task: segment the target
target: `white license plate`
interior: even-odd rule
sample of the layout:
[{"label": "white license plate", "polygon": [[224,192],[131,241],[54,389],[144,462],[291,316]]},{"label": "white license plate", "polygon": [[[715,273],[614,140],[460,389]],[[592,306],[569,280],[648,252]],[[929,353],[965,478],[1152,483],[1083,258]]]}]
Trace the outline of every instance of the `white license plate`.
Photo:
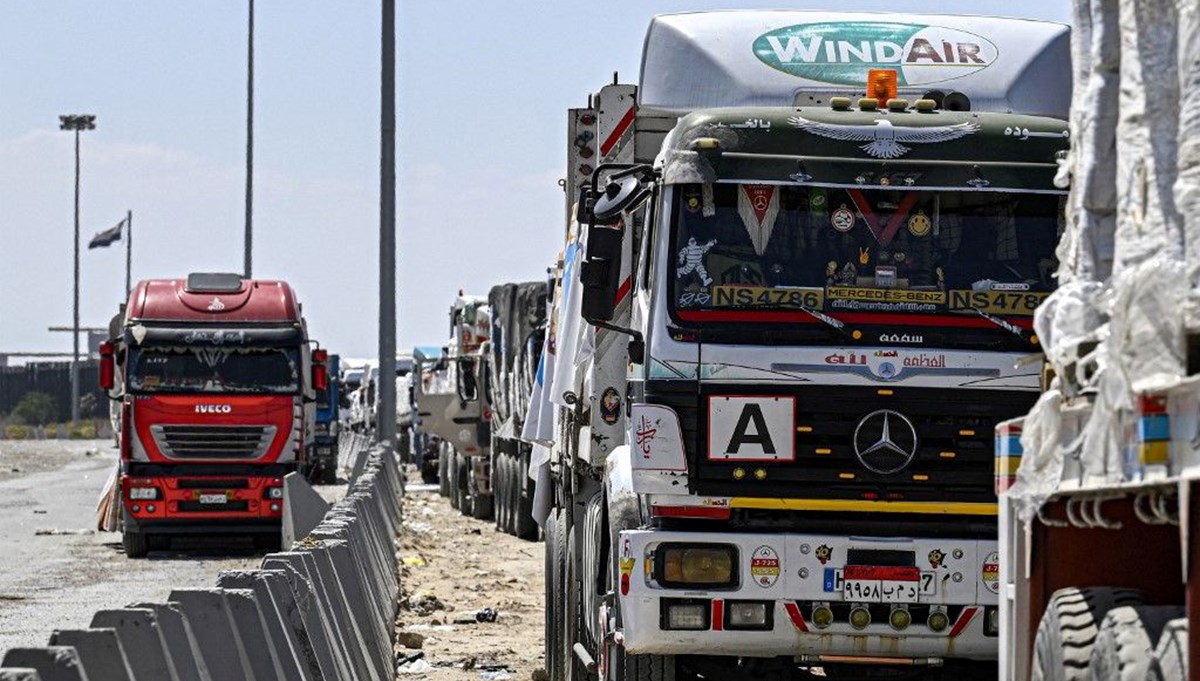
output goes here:
[{"label": "white license plate", "polygon": [[846,577],[847,569],[834,569],[827,580],[827,591],[840,591],[844,600],[862,602],[895,603],[914,603],[936,596],[937,586],[936,573],[931,571],[919,571],[915,568],[876,568],[853,566],[848,570],[852,576]]},{"label": "white license plate", "polygon": [[224,504],[227,502],[227,498],[225,494],[201,494],[198,501],[202,504]]}]

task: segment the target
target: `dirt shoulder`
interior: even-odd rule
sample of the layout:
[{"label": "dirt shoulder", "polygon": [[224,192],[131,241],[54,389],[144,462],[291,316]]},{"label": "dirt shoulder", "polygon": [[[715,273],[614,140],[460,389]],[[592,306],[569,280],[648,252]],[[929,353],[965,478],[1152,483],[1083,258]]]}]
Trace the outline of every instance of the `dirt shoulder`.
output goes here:
[{"label": "dirt shoulder", "polygon": [[[400,642],[396,653],[400,661],[423,652],[423,657],[401,666],[397,679],[431,678],[442,679],[532,679],[543,666],[543,544],[524,541],[496,530],[493,523],[464,517],[433,489],[411,484],[404,502],[404,531],[400,539],[400,554],[403,559],[402,608],[396,625]],[[487,608],[495,612],[495,621],[491,621]]]}]

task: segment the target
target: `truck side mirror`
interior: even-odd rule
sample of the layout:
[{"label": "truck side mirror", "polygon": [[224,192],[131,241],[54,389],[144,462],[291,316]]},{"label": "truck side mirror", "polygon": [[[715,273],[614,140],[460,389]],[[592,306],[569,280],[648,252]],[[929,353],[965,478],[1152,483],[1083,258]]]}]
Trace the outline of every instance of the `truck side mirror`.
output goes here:
[{"label": "truck side mirror", "polygon": [[587,259],[580,264],[580,281],[583,286],[581,311],[583,317],[591,323],[610,321],[614,316],[619,283],[624,226],[620,223],[615,227],[594,224],[587,227]]},{"label": "truck side mirror", "polygon": [[621,213],[635,210],[650,194],[650,190],[638,175],[628,175],[623,177],[610,179],[601,193],[595,197],[591,210],[595,223],[600,224],[611,224],[620,218]]},{"label": "truck side mirror", "polygon": [[327,389],[329,380],[328,371],[326,364],[328,357],[327,351],[318,349],[312,352],[312,384],[315,391],[323,391]]},{"label": "truck side mirror", "polygon": [[99,384],[101,389],[108,391],[112,390],[115,385],[115,344],[109,341],[105,341],[100,344]]}]

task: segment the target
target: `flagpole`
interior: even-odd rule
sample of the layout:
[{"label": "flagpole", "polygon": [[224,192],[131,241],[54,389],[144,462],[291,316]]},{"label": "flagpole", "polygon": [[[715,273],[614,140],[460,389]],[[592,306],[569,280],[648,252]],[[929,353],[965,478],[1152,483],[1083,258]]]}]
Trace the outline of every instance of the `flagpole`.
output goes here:
[{"label": "flagpole", "polygon": [[132,238],[132,211],[127,209],[126,224],[127,233],[126,238],[126,266],[125,279],[126,297],[131,293],[131,270]]}]

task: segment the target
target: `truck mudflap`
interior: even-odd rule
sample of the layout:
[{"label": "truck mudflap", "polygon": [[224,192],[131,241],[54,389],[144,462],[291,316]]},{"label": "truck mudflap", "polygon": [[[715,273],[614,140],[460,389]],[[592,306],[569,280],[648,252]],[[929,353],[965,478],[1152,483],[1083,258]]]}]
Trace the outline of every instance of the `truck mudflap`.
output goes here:
[{"label": "truck mudflap", "polygon": [[758,534],[633,530],[620,533],[618,598],[622,614],[621,638],[626,651],[633,654],[733,655],[758,657],[795,656],[798,660],[831,655],[906,659],[943,658],[993,660],[998,656],[998,542],[969,539],[906,539],[787,534]]},{"label": "truck mudflap", "polygon": [[238,531],[239,526],[253,532],[282,523],[283,503],[283,478],[272,476],[158,476],[146,477],[122,475],[121,486],[125,522],[140,531],[197,532],[212,529],[222,531]]}]

